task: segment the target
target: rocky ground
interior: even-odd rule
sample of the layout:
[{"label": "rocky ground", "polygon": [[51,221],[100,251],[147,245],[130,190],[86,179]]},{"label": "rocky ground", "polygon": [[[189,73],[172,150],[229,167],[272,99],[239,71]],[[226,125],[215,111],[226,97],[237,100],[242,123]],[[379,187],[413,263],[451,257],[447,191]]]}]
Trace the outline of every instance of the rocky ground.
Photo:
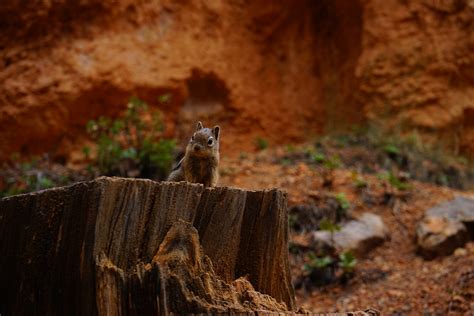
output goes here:
[{"label": "rocky ground", "polygon": [[[326,168],[303,161],[298,162],[283,160],[288,150],[280,149],[265,150],[255,155],[242,154],[240,158],[223,160],[221,184],[254,189],[278,187],[287,191],[289,195],[289,207],[304,204],[310,205],[325,195],[331,196],[343,192],[350,203],[350,217],[356,217],[364,212],[370,212],[381,216],[389,231],[390,239],[380,246],[369,252],[359,256],[353,277],[343,284],[337,280],[331,284],[323,286],[303,286],[297,289],[297,302],[306,309],[315,312],[345,311],[371,307],[379,310],[386,314],[401,315],[446,314],[449,309],[453,314],[470,311],[474,312],[474,306],[469,302],[474,284],[473,272],[474,262],[474,242],[470,242],[455,251],[453,255],[428,261],[416,254],[415,230],[417,222],[424,216],[425,210],[439,203],[460,195],[474,197],[474,191],[462,191],[411,180],[407,189],[401,191],[377,174],[357,174],[353,169],[335,168],[332,172],[332,183],[328,184],[323,180],[328,177]],[[291,257],[293,277],[296,284],[304,272],[303,265],[308,260],[305,256],[306,248]],[[291,230],[291,242],[302,245],[307,233]]]},{"label": "rocky ground", "polygon": [[[353,143],[347,139],[333,139],[305,145],[264,148],[269,145],[262,141],[257,145],[261,148],[255,153],[243,152],[233,157],[224,154],[221,163],[221,185],[241,187],[247,189],[261,189],[277,187],[287,191],[290,211],[290,259],[293,281],[296,288],[297,304],[305,310],[316,312],[328,312],[358,310],[373,308],[390,315],[446,314],[449,310],[453,315],[473,312],[474,282],[474,241],[468,242],[448,256],[425,260],[417,253],[416,232],[417,224],[424,216],[427,209],[458,196],[473,198],[472,173],[468,167],[452,159],[432,159],[422,155],[412,148],[408,151],[400,144],[378,146],[361,141]],[[353,273],[342,275],[340,269],[322,282],[314,282],[305,267],[310,261],[309,254],[320,250],[313,240],[314,231],[320,230],[321,219],[310,214],[321,214],[338,221],[341,226],[350,219],[356,219],[366,212],[381,216],[389,236],[380,246],[367,245],[356,253],[357,262]],[[90,177],[84,169],[74,170],[43,159],[33,163],[25,163],[4,167],[0,172],[1,179],[17,179],[17,185],[2,193],[11,194],[77,181]],[[464,190],[438,185],[439,182]]]}]

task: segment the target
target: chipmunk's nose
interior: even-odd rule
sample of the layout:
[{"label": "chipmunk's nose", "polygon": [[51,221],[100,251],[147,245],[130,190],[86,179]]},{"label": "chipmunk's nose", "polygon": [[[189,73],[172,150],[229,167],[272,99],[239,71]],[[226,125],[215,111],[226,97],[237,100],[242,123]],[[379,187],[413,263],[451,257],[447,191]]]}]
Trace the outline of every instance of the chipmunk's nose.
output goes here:
[{"label": "chipmunk's nose", "polygon": [[200,144],[194,144],[193,149],[196,153],[197,152],[201,151],[202,147]]}]

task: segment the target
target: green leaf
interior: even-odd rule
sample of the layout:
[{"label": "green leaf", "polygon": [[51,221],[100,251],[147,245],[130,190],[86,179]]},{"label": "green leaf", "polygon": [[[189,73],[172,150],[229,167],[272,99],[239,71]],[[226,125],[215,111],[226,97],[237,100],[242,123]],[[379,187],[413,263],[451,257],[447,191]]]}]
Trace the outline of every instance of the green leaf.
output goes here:
[{"label": "green leaf", "polygon": [[268,142],[265,138],[259,137],[256,139],[256,143],[257,149],[262,150],[267,149],[269,144]]},{"label": "green leaf", "polygon": [[346,210],[350,208],[350,203],[347,199],[346,195],[345,194],[341,192],[336,195],[336,197],[335,197],[339,204],[342,209]]},{"label": "green leaf", "polygon": [[44,176],[42,177],[40,177],[38,182],[39,186],[40,189],[44,189],[53,187],[54,186],[55,186],[54,182],[50,179]]},{"label": "green leaf", "polygon": [[161,95],[158,97],[158,101],[161,103],[169,103],[171,100],[171,95],[170,93],[166,93],[166,94]]},{"label": "green leaf", "polygon": [[135,148],[131,147],[130,148],[123,150],[120,154],[120,158],[129,159],[136,159],[137,157],[137,150]]},{"label": "green leaf", "polygon": [[396,188],[402,191],[406,190],[411,188],[411,185],[409,183],[403,182],[396,176],[391,172],[388,175],[387,179],[390,184],[391,185]]},{"label": "green leaf", "polygon": [[386,144],[383,149],[388,154],[392,154],[396,155],[400,153],[400,150],[396,145],[392,144]]},{"label": "green leaf", "polygon": [[332,233],[333,233],[340,230],[340,228],[337,224],[333,223],[326,218],[324,218],[319,224],[319,228],[322,230],[331,232]]},{"label": "green leaf", "polygon": [[86,129],[87,133],[92,135],[94,133],[98,130],[98,126],[97,122],[93,120],[89,120],[86,125]]},{"label": "green leaf", "polygon": [[141,108],[146,109],[147,107],[147,103],[144,101],[135,96],[132,96],[129,100],[129,104],[133,107],[137,109]]},{"label": "green leaf", "polygon": [[113,135],[117,135],[123,130],[125,126],[125,122],[122,120],[118,119],[113,122],[111,127],[110,130]]},{"label": "green leaf", "polygon": [[309,264],[304,264],[303,269],[308,272],[311,272],[313,269],[313,267]]},{"label": "green leaf", "polygon": [[335,155],[330,158],[326,159],[323,164],[324,167],[328,169],[333,170],[341,167],[342,165],[340,158],[340,157]]},{"label": "green leaf", "polygon": [[311,263],[317,268],[324,268],[328,266],[332,263],[332,259],[328,256],[326,256],[321,258],[317,258]]},{"label": "green leaf", "polygon": [[106,117],[100,117],[97,124],[98,124],[98,127],[104,129],[108,129],[111,123],[111,119]]},{"label": "green leaf", "polygon": [[352,272],[354,269],[357,263],[357,259],[355,257],[350,251],[339,254],[339,260],[340,260],[339,264],[342,269],[347,273],[348,272]]},{"label": "green leaf", "polygon": [[88,146],[84,146],[82,149],[82,151],[86,158],[88,158],[89,157],[91,152],[91,148]]},{"label": "green leaf", "polygon": [[324,162],[326,158],[324,154],[320,153],[315,153],[311,155],[311,157],[312,161],[316,163],[320,163]]}]

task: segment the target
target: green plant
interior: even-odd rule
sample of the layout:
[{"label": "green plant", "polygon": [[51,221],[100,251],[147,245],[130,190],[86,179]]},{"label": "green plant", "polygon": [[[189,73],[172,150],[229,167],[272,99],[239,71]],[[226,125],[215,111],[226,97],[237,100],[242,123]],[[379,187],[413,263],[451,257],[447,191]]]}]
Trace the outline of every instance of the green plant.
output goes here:
[{"label": "green plant", "polygon": [[315,153],[311,155],[311,160],[316,163],[320,163],[324,162],[326,158],[324,154],[320,153]]},{"label": "green plant", "polygon": [[288,166],[292,164],[294,162],[290,159],[288,158],[284,158],[280,160],[280,163],[285,166]]},{"label": "green plant", "polygon": [[339,265],[342,269],[344,274],[352,274],[354,271],[355,267],[357,263],[357,260],[353,254],[349,251],[339,254]]},{"label": "green plant", "polygon": [[346,196],[345,193],[341,192],[337,194],[336,195],[335,197],[337,201],[338,202],[340,207],[345,211],[347,211],[350,207],[351,205]]},{"label": "green plant", "polygon": [[161,103],[169,103],[171,100],[171,95],[170,93],[166,93],[164,94],[163,94],[158,97],[158,101]]},{"label": "green plant", "polygon": [[368,186],[367,182],[361,175],[354,171],[353,171],[351,175],[353,182],[355,187],[359,189],[365,188]]},{"label": "green plant", "polygon": [[326,218],[323,218],[319,224],[320,231],[321,230],[322,230],[330,232],[332,234],[340,230],[340,226],[332,222]]},{"label": "green plant", "polygon": [[324,167],[330,170],[333,170],[341,167],[342,165],[342,163],[339,156],[335,155],[333,156],[331,156],[331,157],[324,160],[323,165]]},{"label": "green plant", "polygon": [[[329,284],[337,280],[343,283],[347,282],[348,279],[354,275],[355,268],[357,261],[352,253],[348,251],[344,252],[338,254],[334,246],[333,234],[341,228],[338,225],[324,218],[320,223],[320,229],[331,233],[331,242],[333,246],[333,249],[323,249],[319,251],[317,255],[313,252],[308,252],[306,262],[303,267],[303,269],[306,273],[305,277],[309,278],[310,281],[316,284],[321,285]],[[342,270],[342,273],[337,273],[338,269]]]},{"label": "green plant", "polygon": [[289,144],[285,146],[285,151],[288,153],[294,153],[296,151],[296,147],[294,145],[290,144]]},{"label": "green plant", "polygon": [[315,269],[323,269],[331,265],[333,262],[332,258],[328,255],[320,257],[316,256],[313,252],[309,252],[311,253],[308,253],[309,263],[305,264],[304,267],[305,270],[311,272]]},{"label": "green plant", "polygon": [[312,252],[307,253],[307,263],[302,267],[305,272],[305,276],[312,282],[318,285],[326,285],[331,283],[337,280],[336,269],[339,268],[337,262],[339,258],[324,254],[320,254],[316,255]]},{"label": "green plant", "polygon": [[399,190],[406,190],[411,188],[411,185],[408,183],[402,181],[396,176],[391,172],[388,175],[388,181],[391,185]]},{"label": "green plant", "polygon": [[[164,178],[172,164],[175,141],[163,137],[163,124],[160,111],[149,111],[148,105],[143,101],[135,97],[131,97],[123,116],[115,119],[101,117],[96,121],[90,120],[86,127],[88,133],[96,143],[96,156],[95,163],[100,173],[107,175],[134,176]],[[90,154],[90,150],[84,150],[86,157]]]},{"label": "green plant", "polygon": [[297,216],[294,214],[289,214],[288,219],[288,223],[290,228],[292,228],[297,222]]},{"label": "green plant", "polygon": [[324,268],[328,266],[333,262],[330,256],[325,256],[320,258],[315,258],[313,262],[314,266],[318,268]]},{"label": "green plant", "polygon": [[255,141],[257,149],[262,150],[267,149],[269,144],[267,139],[261,137],[257,137]]},{"label": "green plant", "polygon": [[[5,163],[0,170],[0,198],[13,195],[47,189],[55,186],[69,184],[71,181],[70,177],[64,173],[70,171],[63,167],[52,168],[51,164],[47,157],[41,159],[33,157],[31,160],[27,161],[12,163]],[[20,159],[18,154],[16,160]]]},{"label": "green plant", "polygon": [[87,161],[88,160],[90,159],[91,152],[91,148],[88,146],[84,146],[82,150],[83,153]]},{"label": "green plant", "polygon": [[321,230],[328,231],[330,234],[330,238],[332,247],[334,247],[335,243],[334,238],[334,233],[341,230],[340,226],[335,223],[334,223],[326,218],[323,218],[319,224],[320,231]]},{"label": "green plant", "polygon": [[340,134],[342,135],[338,135],[334,136],[334,139],[336,147],[341,148],[347,147],[349,145],[350,141],[350,137],[348,135]]},{"label": "green plant", "polygon": [[38,189],[43,189],[50,188],[55,186],[55,183],[50,179],[46,176],[41,176],[41,175],[37,177],[37,185]]},{"label": "green plant", "polygon": [[394,144],[388,144],[383,147],[384,152],[391,155],[397,155],[401,152],[400,151],[399,147]]}]

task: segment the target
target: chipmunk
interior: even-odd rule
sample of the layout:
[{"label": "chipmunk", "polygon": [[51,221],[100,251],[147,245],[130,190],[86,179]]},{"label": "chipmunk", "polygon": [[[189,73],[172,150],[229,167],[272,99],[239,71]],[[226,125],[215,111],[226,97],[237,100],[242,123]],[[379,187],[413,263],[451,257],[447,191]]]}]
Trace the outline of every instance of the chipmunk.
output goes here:
[{"label": "chipmunk", "polygon": [[213,129],[208,128],[204,128],[201,122],[197,122],[196,130],[191,138],[186,148],[185,155],[173,169],[168,178],[168,181],[186,181],[203,184],[206,187],[216,186],[218,181],[219,147],[219,139],[220,127],[216,125]]}]

